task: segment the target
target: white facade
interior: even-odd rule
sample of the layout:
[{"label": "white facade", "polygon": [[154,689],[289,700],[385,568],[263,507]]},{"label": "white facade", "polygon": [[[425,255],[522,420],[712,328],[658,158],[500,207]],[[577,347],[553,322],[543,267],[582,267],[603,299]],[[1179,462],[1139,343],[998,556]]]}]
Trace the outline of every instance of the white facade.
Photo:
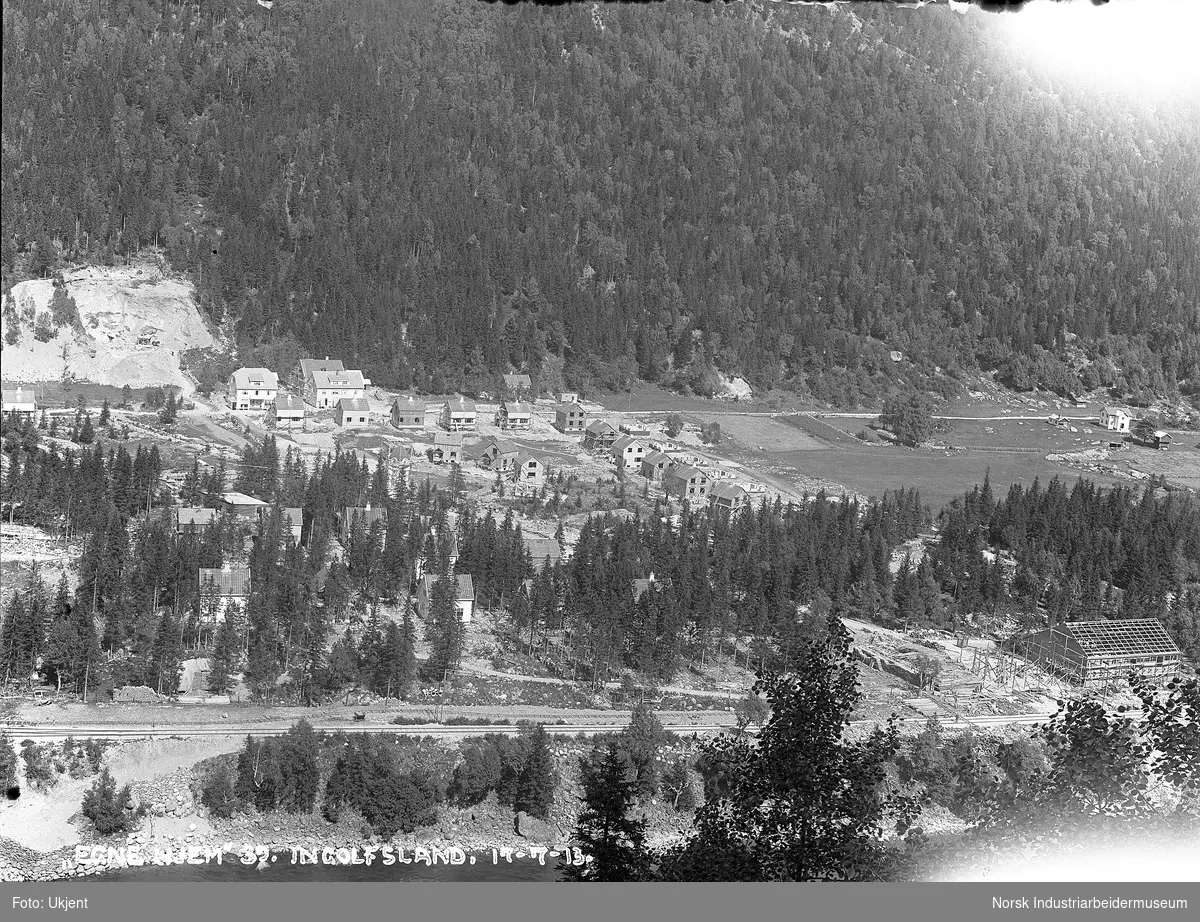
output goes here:
[{"label": "white facade", "polygon": [[232,374],[229,385],[229,403],[234,410],[251,410],[264,409],[274,402],[278,394],[278,376],[273,372],[264,368],[241,368]]}]

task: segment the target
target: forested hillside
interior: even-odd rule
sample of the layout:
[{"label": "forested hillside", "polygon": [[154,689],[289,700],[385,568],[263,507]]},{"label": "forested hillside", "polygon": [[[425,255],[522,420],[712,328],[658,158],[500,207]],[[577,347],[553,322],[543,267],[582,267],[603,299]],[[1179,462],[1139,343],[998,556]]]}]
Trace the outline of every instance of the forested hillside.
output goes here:
[{"label": "forested hillside", "polygon": [[992,17],[864,4],[850,12],[811,6],[760,11],[744,4],[578,5],[555,9],[436,0],[276,0],[270,12],[250,0],[150,4],[139,0],[4,0],[2,213],[4,285],[68,261],[107,260],[156,244],[200,285],[203,307],[217,320],[231,319],[248,345],[291,334],[314,352],[340,354],[381,384],[474,391],[510,367],[531,371],[543,387],[624,384],[634,376],[708,393],[718,370],[844,405],[879,398],[902,379],[945,395],[974,368],[997,369],[1011,386],[1070,392],[1105,384],[1139,399],[1200,386],[1200,110],[1183,101],[1151,109],[1077,92],[1020,63],[999,39]]}]

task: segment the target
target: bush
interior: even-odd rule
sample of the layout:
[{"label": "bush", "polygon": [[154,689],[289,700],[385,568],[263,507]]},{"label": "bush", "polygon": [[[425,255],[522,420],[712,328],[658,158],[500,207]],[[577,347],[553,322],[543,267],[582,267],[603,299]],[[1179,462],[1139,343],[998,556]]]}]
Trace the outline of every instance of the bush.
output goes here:
[{"label": "bush", "polygon": [[83,815],[92,822],[97,832],[102,835],[106,835],[122,832],[130,828],[139,811],[133,811],[131,789],[127,783],[118,793],[114,780],[106,767],[95,784],[85,794],[82,804]]},{"label": "bush", "polygon": [[667,415],[664,421],[664,429],[667,435],[672,438],[676,437],[683,431],[684,425],[684,421],[681,415],[677,413],[672,413]]},{"label": "bush", "polygon": [[708,444],[715,445],[719,444],[723,439],[723,435],[720,424],[716,422],[712,422],[700,426],[700,437],[702,441]]},{"label": "bush", "polygon": [[51,746],[47,744],[40,745],[31,740],[27,739],[22,742],[22,757],[25,763],[25,775],[27,783],[36,788],[45,789],[51,788],[56,784],[58,779],[53,767]]},{"label": "bush", "polygon": [[224,818],[228,818],[240,810],[241,804],[234,792],[234,778],[228,764],[223,761],[217,764],[208,775],[202,787],[201,803],[215,815]]}]

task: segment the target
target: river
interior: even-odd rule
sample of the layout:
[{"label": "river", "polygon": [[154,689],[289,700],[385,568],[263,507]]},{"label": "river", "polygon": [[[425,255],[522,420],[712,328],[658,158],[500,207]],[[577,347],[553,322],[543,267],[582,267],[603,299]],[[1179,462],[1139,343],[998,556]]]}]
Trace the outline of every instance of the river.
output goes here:
[{"label": "river", "polygon": [[495,881],[553,882],[559,879],[562,866],[560,860],[547,858],[545,865],[530,859],[506,861],[502,858],[494,865],[491,853],[475,853],[475,864],[450,865],[400,864],[383,865],[377,860],[370,865],[292,864],[290,853],[282,852],[275,855],[275,861],[260,871],[256,865],[245,865],[231,855],[223,863],[185,864],[121,868],[82,880],[167,882],[190,881],[446,881],[450,882]]}]

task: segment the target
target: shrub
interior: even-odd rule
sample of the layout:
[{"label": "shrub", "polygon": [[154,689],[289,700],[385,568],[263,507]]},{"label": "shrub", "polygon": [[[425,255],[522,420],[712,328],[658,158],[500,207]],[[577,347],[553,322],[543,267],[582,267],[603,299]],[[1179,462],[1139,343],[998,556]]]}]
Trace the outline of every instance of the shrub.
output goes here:
[{"label": "shrub", "polygon": [[201,803],[215,815],[227,819],[240,809],[241,805],[234,791],[233,774],[227,764],[223,761],[217,764],[208,775],[202,788]]},{"label": "shrub", "polygon": [[57,776],[54,771],[51,755],[51,747],[47,744],[40,745],[31,740],[27,739],[22,742],[22,757],[25,763],[25,774],[27,783],[36,788],[49,789],[57,783]]},{"label": "shrub", "polygon": [[103,836],[124,831],[129,828],[138,814],[132,807],[132,798],[130,785],[125,785],[118,793],[115,782],[106,767],[92,788],[85,793],[82,804],[82,812],[93,824],[97,832]]}]

